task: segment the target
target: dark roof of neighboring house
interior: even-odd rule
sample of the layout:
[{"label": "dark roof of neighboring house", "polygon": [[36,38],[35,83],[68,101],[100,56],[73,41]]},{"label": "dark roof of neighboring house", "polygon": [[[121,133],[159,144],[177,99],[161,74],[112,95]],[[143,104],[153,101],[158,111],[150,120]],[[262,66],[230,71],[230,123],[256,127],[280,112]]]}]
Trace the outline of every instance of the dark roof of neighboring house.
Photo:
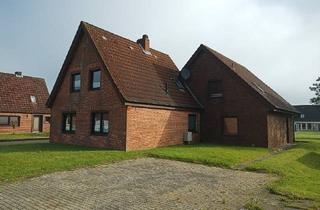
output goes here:
[{"label": "dark roof of neighboring house", "polygon": [[[314,121],[320,122],[320,105],[298,105],[294,106],[301,114],[294,119],[297,121],[311,121],[316,122]],[[301,116],[303,113],[304,117],[302,119]]]},{"label": "dark roof of neighboring house", "polygon": [[197,56],[199,52],[203,50],[206,52],[208,52],[213,55],[218,59],[233,72],[260,95],[270,104],[276,109],[280,111],[286,111],[290,112],[297,113],[297,110],[278,94],[262,81],[251,72],[245,67],[238,63],[232,60],[212,49],[202,44],[200,46],[194,54],[190,59],[186,65],[186,66],[193,61],[192,60]]},{"label": "dark roof of neighboring house", "polygon": [[[28,76],[18,77],[14,75],[16,74],[2,73],[0,71],[0,112],[3,113],[7,112],[9,113],[13,112],[20,113],[36,113],[43,114],[50,113],[50,111],[45,105],[47,99],[49,94],[48,93],[47,87],[44,79],[40,78],[32,77]],[[31,103],[31,96],[36,96],[36,103]]]},{"label": "dark roof of neighboring house", "polygon": [[[81,22],[76,36],[72,45],[75,45],[76,41],[83,32],[87,33],[103,62],[120,94],[126,102],[142,104],[158,105],[174,107],[189,108],[200,108],[188,91],[184,91],[179,90],[176,84],[176,79],[179,74],[179,70],[168,55],[150,48],[151,54],[146,54],[138,43],[127,39],[87,23]],[[59,80],[63,80],[63,72],[67,66],[68,62],[68,57],[71,57],[73,46],[71,46],[67,57],[58,77],[57,81],[47,103],[50,107],[59,88]],[[165,91],[167,86],[168,94]]]}]

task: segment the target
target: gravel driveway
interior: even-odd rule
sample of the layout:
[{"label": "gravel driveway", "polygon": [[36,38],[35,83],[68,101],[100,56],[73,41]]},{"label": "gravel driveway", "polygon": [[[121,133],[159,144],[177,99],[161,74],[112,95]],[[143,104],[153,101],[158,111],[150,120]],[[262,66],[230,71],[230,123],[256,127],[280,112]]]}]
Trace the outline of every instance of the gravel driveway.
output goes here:
[{"label": "gravel driveway", "polygon": [[[202,165],[168,160],[147,158],[129,160],[93,168],[78,169],[73,171],[58,172],[10,184],[0,185],[0,209],[240,209],[249,199],[258,197],[263,202],[267,201],[268,205],[272,205],[272,196],[264,190],[266,183],[270,182],[273,178],[266,174],[247,172],[210,167]],[[273,205],[270,209],[275,209]]]}]

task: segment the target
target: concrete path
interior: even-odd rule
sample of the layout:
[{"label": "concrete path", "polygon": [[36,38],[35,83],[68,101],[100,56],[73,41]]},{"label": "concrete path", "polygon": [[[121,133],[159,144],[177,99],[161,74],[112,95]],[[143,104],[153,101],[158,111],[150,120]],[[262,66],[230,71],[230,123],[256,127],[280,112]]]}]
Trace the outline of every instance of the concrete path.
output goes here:
[{"label": "concrete path", "polygon": [[26,140],[12,140],[8,141],[4,140],[0,140],[0,146],[3,145],[12,145],[27,144],[42,143],[49,143],[49,139],[30,139]]},{"label": "concrete path", "polygon": [[147,158],[128,160],[112,164],[89,168],[79,169],[72,171],[58,172],[10,184],[0,185],[0,209],[123,209],[239,209],[252,199],[258,200],[258,203],[266,209],[281,209],[276,196],[269,193],[265,190],[265,185],[276,178],[266,174],[240,171],[206,166],[202,165],[168,160]]}]

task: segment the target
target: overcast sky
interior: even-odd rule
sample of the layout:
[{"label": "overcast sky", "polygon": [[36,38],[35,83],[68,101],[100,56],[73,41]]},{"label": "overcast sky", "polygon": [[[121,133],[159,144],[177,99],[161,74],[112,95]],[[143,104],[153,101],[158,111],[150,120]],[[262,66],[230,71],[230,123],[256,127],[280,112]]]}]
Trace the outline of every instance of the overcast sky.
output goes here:
[{"label": "overcast sky", "polygon": [[224,0],[218,1],[188,1],[184,0],[178,1],[171,0],[163,1],[139,0],[131,1],[67,1],[63,0],[45,1],[41,0],[35,1],[1,0],[0,5],[0,71],[7,72],[21,71],[26,75],[37,76],[45,78],[50,92],[56,79],[79,24],[83,20],[132,40],[137,40],[143,34],[148,34],[151,42],[151,47],[169,54],[180,69],[201,43],[205,44],[245,66],[275,90],[292,104],[308,104],[312,94],[308,88],[320,74],[320,1],[316,0],[290,0],[286,1],[268,0],[254,1],[240,0],[228,1]]}]

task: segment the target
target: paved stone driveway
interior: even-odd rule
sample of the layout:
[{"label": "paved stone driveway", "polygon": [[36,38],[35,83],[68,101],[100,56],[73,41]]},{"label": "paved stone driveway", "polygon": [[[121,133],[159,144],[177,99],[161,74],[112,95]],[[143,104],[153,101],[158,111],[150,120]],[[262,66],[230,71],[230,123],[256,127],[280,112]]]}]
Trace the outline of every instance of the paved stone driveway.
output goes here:
[{"label": "paved stone driveway", "polygon": [[167,160],[148,158],[129,160],[107,165],[100,166],[93,168],[80,169],[72,171],[54,173],[11,184],[7,184],[0,186],[0,209],[122,209],[238,209],[243,205],[251,198],[257,197],[271,204],[272,202],[264,187],[272,178],[265,174],[247,172],[224,169],[195,164]]}]

